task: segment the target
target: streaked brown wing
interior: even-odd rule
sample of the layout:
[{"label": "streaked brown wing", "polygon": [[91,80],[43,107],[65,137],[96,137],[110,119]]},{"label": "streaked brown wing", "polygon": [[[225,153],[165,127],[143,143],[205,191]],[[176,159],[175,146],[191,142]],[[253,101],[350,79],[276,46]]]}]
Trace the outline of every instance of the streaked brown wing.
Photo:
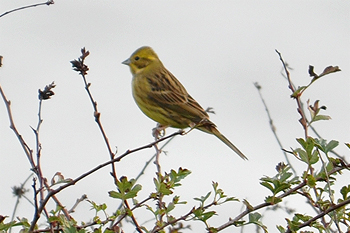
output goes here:
[{"label": "streaked brown wing", "polygon": [[162,72],[156,72],[157,77],[147,77],[148,82],[151,86],[151,91],[148,96],[153,101],[157,103],[161,107],[175,112],[181,116],[186,118],[195,123],[197,123],[203,119],[208,118],[208,115],[202,107],[188,94],[186,90],[183,86],[176,78],[176,77],[163,67]]}]

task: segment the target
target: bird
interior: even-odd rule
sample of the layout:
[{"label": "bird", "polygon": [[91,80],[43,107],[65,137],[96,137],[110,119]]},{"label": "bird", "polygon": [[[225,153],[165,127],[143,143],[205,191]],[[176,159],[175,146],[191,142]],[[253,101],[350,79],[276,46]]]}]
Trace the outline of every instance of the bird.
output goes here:
[{"label": "bird", "polygon": [[158,123],[158,129],[164,129],[168,127],[183,129],[190,127],[191,129],[197,129],[214,135],[229,147],[243,159],[248,159],[245,155],[219,131],[214,123],[210,121],[208,114],[192,96],[187,91],[177,78],[168,70],[165,67],[153,49],[148,46],[143,46],[136,50],[129,58],[122,62],[122,64],[129,66],[132,76],[132,92],[134,100],[142,112],[151,119]]}]

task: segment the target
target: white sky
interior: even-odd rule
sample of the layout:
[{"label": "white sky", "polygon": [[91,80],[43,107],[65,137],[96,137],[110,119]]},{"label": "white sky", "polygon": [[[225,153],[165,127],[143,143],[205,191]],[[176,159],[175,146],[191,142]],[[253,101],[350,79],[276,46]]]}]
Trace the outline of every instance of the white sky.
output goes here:
[{"label": "white sky", "polygon": [[[83,86],[82,78],[72,70],[70,61],[80,56],[80,49],[85,46],[91,53],[86,62],[90,68],[88,81],[92,83],[91,90],[101,113],[101,119],[112,146],[118,146],[120,153],[152,142],[151,130],[156,124],[142,114],[131,97],[131,75],[128,68],[121,64],[137,48],[144,45],[153,47],[166,67],[182,82],[192,96],[204,107],[213,107],[217,115],[210,115],[221,132],[226,136],[248,157],[250,161],[243,161],[215,137],[196,130],[185,136],[176,138],[166,149],[169,153],[161,158],[163,172],[182,167],[193,171],[178,190],[183,200],[193,204],[192,197],[198,197],[211,191],[211,182],[215,180],[228,195],[247,200],[253,205],[260,204],[270,192],[259,184],[259,178],[265,175],[274,176],[275,164],[285,160],[269,127],[267,116],[253,82],[259,82],[281,141],[286,149],[299,146],[294,138],[303,137],[295,102],[289,97],[291,93],[280,74],[281,64],[275,50],[279,50],[293,69],[291,74],[295,85],[306,85],[310,79],[307,72],[310,63],[319,74],[327,65],[338,65],[343,71],[325,77],[314,84],[303,96],[303,101],[321,99],[320,104],[328,107],[324,113],[331,116],[332,120],[318,123],[314,125],[325,139],[339,140],[338,152],[348,157],[349,152],[343,144],[349,141],[349,123],[350,5],[348,1],[126,1],[57,0],[54,5],[37,7],[13,13],[0,18],[0,55],[4,56],[3,66],[0,70],[0,83],[12,104],[13,115],[18,129],[30,146],[35,149],[34,136],[29,126],[36,127],[38,106],[37,91],[54,80],[57,86],[52,100],[44,101],[42,115],[44,120],[41,130],[43,174],[49,179],[59,170],[66,177],[74,178],[109,159],[102,137],[94,121],[92,107]],[[30,173],[29,163],[9,126],[5,105],[0,105],[0,187],[0,214],[10,216],[15,202],[10,187],[21,184]],[[98,203],[107,202],[109,215],[118,204],[109,198],[107,192],[114,189],[109,167],[103,169],[59,194],[58,198],[69,208],[84,192],[92,200]],[[116,165],[119,176],[135,177],[148,159],[153,155],[155,149],[148,149],[128,156]],[[210,222],[215,228],[238,214],[242,207],[239,203],[232,203],[218,209],[219,216]],[[140,182],[143,186],[140,200],[153,190],[152,177],[156,169],[152,164]],[[265,221],[271,232],[277,232],[275,225],[285,225],[286,214],[267,213]],[[94,214],[88,203],[84,202],[78,207],[74,216],[79,220],[88,221]],[[0,13],[36,2],[0,0]],[[24,200],[19,207],[17,216],[32,218],[33,208]],[[291,198],[285,201],[300,212],[314,215],[313,211],[299,207],[304,204],[304,200],[298,200],[298,206],[294,206],[295,199]],[[306,166],[291,158],[292,163],[300,173]],[[192,232],[203,232],[203,225],[199,223],[194,225]],[[179,207],[178,215],[186,213],[191,207]],[[349,174],[344,172],[342,184],[348,182]],[[222,232],[240,231],[233,227]],[[139,218],[145,220],[151,218],[150,214]],[[255,228],[247,227],[247,232]],[[175,131],[170,128],[167,133]],[[31,189],[29,181],[27,188]]]}]

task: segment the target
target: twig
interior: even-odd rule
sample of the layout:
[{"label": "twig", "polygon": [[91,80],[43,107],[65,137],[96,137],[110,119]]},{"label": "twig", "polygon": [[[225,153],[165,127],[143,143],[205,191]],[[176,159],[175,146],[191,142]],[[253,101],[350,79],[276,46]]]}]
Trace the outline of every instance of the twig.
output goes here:
[{"label": "twig", "polygon": [[17,8],[6,12],[0,15],[0,18],[10,13],[21,10],[29,8],[36,7],[42,5],[48,5],[48,6],[55,3],[54,2],[53,0],[48,0],[47,2],[35,4],[22,7]]},{"label": "twig", "polygon": [[276,128],[273,123],[273,121],[266,103],[262,95],[261,90],[261,86],[256,82],[254,84],[258,91],[260,98],[262,101],[269,120],[269,123],[271,130],[272,131],[279,146],[283,153],[287,163],[288,163],[294,174],[297,175],[296,171],[295,170],[291,164],[288,157],[286,152],[283,147],[281,142],[278,137],[276,132]]},{"label": "twig", "polygon": [[[302,104],[300,99],[300,95],[297,95],[296,98],[297,106],[298,106],[297,110],[301,117],[301,118],[299,121],[302,125],[304,129],[304,134],[306,140],[308,136],[308,132],[307,119],[302,109]],[[288,86],[292,92],[293,93],[296,91],[292,84],[291,77],[290,79],[290,74],[288,70],[287,66],[282,57],[281,53],[276,49],[275,52],[279,55],[280,61],[281,61],[285,71],[289,85]]]},{"label": "twig", "polygon": [[173,137],[177,135],[183,135],[183,132],[181,131],[177,131],[165,137],[161,138],[156,141],[140,147],[135,149],[129,150],[128,150],[121,155],[111,161],[108,162],[110,162],[115,161],[113,162],[118,162],[126,156],[137,151],[142,150],[146,148],[150,148],[154,146],[153,145],[165,140],[166,140]]},{"label": "twig", "polygon": [[75,203],[72,207],[68,212],[70,213],[74,213],[75,212],[75,208],[83,201],[87,199],[87,195],[85,194],[84,194],[79,198],[77,199]]},{"label": "twig", "polygon": [[[44,198],[44,184],[43,186],[44,180],[46,178],[44,178],[42,173],[40,160],[41,156],[41,145],[39,137],[40,129],[40,127],[43,121],[41,117],[42,101],[39,97],[38,121],[37,127],[36,129],[32,128],[33,131],[35,135],[36,141],[36,153],[37,157],[36,166],[35,172],[38,178],[39,182],[39,187],[40,201],[41,203]],[[46,208],[44,208],[45,215],[48,217],[48,214]],[[35,193],[35,197],[36,195],[38,193]]]},{"label": "twig", "polygon": [[11,102],[6,98],[5,94],[2,89],[1,84],[0,87],[0,92],[3,99],[5,103],[5,105],[7,109],[8,116],[10,123],[10,127],[14,132],[18,139],[29,161],[33,170],[35,170],[35,166],[36,168],[33,158],[33,152],[19,133],[15,125],[12,114],[11,107]]},{"label": "twig", "polygon": [[[135,181],[137,181],[144,173],[146,169],[149,165],[154,159],[157,155],[157,151],[145,164],[144,166],[138,175],[136,176]],[[165,144],[161,146],[159,150],[162,151],[163,151],[163,147],[164,148],[174,139],[176,135],[175,135],[172,137],[164,143]]]},{"label": "twig", "polygon": [[[91,83],[88,83],[86,79],[87,71],[89,70],[88,66],[84,63],[85,59],[90,53],[90,52],[85,50],[85,48],[82,48],[81,51],[82,55],[76,60],[71,61],[73,67],[75,71],[78,71],[82,77],[85,85],[85,89],[93,106],[94,111],[94,115],[96,123],[97,123],[104,140],[110,156],[110,159],[113,160],[115,156],[115,155],[112,151],[109,141],[102,124],[100,120],[100,116],[101,114],[98,110],[97,105],[97,101],[95,101],[90,91],[90,89]],[[114,161],[112,164],[111,162],[112,172],[112,176],[114,180],[115,185],[117,185],[118,179],[116,172]],[[138,231],[138,232],[142,232],[134,216],[132,216],[132,219]],[[125,200],[124,203],[127,208],[130,209],[127,200]]]}]

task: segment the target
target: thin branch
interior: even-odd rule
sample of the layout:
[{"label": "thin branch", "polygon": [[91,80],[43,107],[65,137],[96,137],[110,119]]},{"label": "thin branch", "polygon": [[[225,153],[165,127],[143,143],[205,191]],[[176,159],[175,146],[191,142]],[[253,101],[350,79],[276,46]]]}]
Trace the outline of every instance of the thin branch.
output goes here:
[{"label": "thin branch", "polygon": [[[85,50],[85,48],[84,47],[81,51],[82,55],[76,60],[71,61],[73,67],[75,71],[78,71],[82,77],[85,85],[85,89],[93,106],[94,111],[94,115],[96,123],[97,123],[104,140],[110,156],[110,159],[113,160],[115,156],[115,155],[112,151],[109,141],[102,124],[100,120],[101,113],[98,110],[97,105],[97,101],[95,101],[90,91],[90,89],[91,83],[88,83],[86,79],[87,71],[89,70],[88,66],[84,63],[85,59],[90,53],[90,52]],[[114,180],[115,185],[117,185],[118,179],[114,162],[112,164],[111,162],[112,172],[112,176]],[[132,219],[135,225],[138,232],[142,233],[142,231],[140,227],[137,222],[136,218],[132,215]],[[124,200],[124,202],[125,206],[129,209],[129,205],[127,200]]]},{"label": "thin branch", "polygon": [[[297,95],[295,99],[296,99],[297,105],[298,106],[297,110],[301,117],[301,118],[299,121],[302,125],[304,129],[304,133],[305,139],[306,140],[308,136],[308,132],[307,119],[305,116],[304,112],[302,110],[302,104],[300,99],[300,95]],[[293,85],[291,80],[289,71],[288,70],[287,65],[283,59],[281,54],[276,48],[275,52],[279,55],[280,61],[281,61],[286,74],[287,79],[289,84],[288,86],[292,92],[293,94],[296,91]]]},{"label": "thin branch", "polygon": [[85,194],[84,194],[79,198],[77,199],[75,203],[72,207],[68,212],[70,213],[74,213],[75,212],[75,208],[83,201],[87,199],[87,195]]},{"label": "thin branch", "polygon": [[[135,180],[136,181],[143,175],[146,169],[149,165],[154,159],[157,155],[157,152],[147,161],[142,169],[136,177]],[[162,151],[163,151],[163,147],[164,148],[174,139],[176,135],[173,137],[172,137],[168,140],[161,146],[159,150]]]},{"label": "thin branch", "polygon": [[5,103],[5,105],[7,109],[8,116],[10,123],[10,127],[14,132],[18,139],[29,161],[33,170],[37,169],[36,168],[33,157],[33,150],[31,149],[30,148],[22,137],[19,133],[15,125],[12,114],[11,106],[11,102],[6,98],[5,94],[2,89],[1,84],[0,86],[0,93]]},{"label": "thin branch", "polygon": [[295,170],[291,164],[288,157],[286,152],[283,147],[281,142],[278,137],[276,132],[276,128],[273,123],[273,121],[266,103],[262,95],[261,91],[261,87],[258,83],[254,83],[254,84],[258,91],[260,98],[262,101],[269,120],[269,123],[271,130],[272,131],[279,146],[283,153],[287,163],[288,163],[294,174],[297,175],[296,171]]},{"label": "thin branch", "polygon": [[47,5],[48,6],[55,3],[54,2],[53,0],[48,0],[47,2],[35,4],[21,7],[5,12],[4,13],[0,15],[0,18],[8,14],[16,11],[23,10],[29,8],[35,7],[43,5]]}]

